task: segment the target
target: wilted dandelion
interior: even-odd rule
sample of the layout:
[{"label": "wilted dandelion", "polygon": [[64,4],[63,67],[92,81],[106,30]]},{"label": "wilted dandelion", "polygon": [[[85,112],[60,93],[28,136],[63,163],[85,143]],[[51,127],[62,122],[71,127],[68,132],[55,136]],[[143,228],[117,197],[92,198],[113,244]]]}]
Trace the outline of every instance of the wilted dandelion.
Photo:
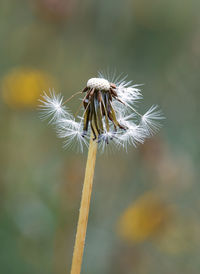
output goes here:
[{"label": "wilted dandelion", "polygon": [[[100,73],[98,78],[93,78],[89,79],[86,86],[82,92],[86,96],[82,99],[83,107],[83,113],[81,117],[74,117],[65,106],[66,102],[63,102],[63,98],[61,94],[57,94],[52,90],[48,96],[45,92],[40,106],[42,111],[40,116],[44,119],[49,118],[49,122],[54,124],[59,137],[66,139],[65,143],[67,147],[76,140],[77,141],[76,146],[79,146],[82,152],[84,145],[87,146],[90,134],[93,133],[93,139],[100,143],[104,141],[105,145],[100,145],[101,148],[106,148],[105,144],[114,143],[120,148],[121,147],[127,149],[128,144],[136,146],[139,143],[143,143],[145,139],[150,137],[159,130],[163,116],[157,106],[153,106],[143,115],[136,110],[135,105],[139,99],[142,99],[142,95],[137,85],[132,85],[131,81],[126,82],[124,78],[113,83],[103,77],[102,73]],[[74,95],[82,93],[80,91]]]},{"label": "wilted dandelion", "polygon": [[[131,81],[126,81],[126,77],[120,78],[105,79],[106,77],[100,72],[97,78],[92,78],[88,80],[86,86],[82,92],[78,92],[71,96],[68,100],[64,101],[60,94],[56,95],[55,91],[50,91],[49,95],[44,93],[43,98],[40,102],[41,115],[42,119],[49,119],[49,123],[53,124],[59,137],[65,139],[64,143],[66,147],[73,145],[83,151],[84,146],[88,146],[90,136],[90,142],[83,189],[79,218],[75,245],[72,264],[71,274],[76,274],[80,273],[86,232],[90,201],[94,171],[96,157],[97,147],[103,150],[112,143],[118,148],[127,149],[129,145],[135,146],[139,143],[143,143],[145,139],[151,137],[161,126],[161,122],[163,115],[157,106],[153,106],[143,115],[138,112],[135,106],[138,101],[143,98],[138,85],[133,85]],[[73,116],[66,107],[66,103],[76,95],[83,93],[82,104],[83,112],[80,117],[78,112]]]}]

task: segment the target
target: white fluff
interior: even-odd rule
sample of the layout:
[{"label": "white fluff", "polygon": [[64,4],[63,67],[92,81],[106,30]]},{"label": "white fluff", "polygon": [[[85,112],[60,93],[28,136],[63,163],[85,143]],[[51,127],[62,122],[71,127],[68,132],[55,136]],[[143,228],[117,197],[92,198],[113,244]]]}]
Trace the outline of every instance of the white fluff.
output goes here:
[{"label": "white fluff", "polygon": [[43,100],[39,99],[40,104],[39,107],[41,111],[40,115],[41,119],[50,119],[49,122],[50,123],[54,122],[59,118],[69,116],[69,114],[65,106],[62,106],[63,98],[64,97],[60,95],[62,94],[55,94],[55,91],[53,90],[49,90],[49,95],[47,95],[45,91],[43,95],[42,96]]},{"label": "white fluff", "polygon": [[[120,101],[113,99],[112,105],[115,110],[118,122],[127,129],[119,129],[115,130],[111,121],[109,123],[110,131],[106,130],[105,118],[103,121],[104,133],[99,138],[99,148],[103,151],[112,143],[118,148],[122,147],[123,149],[127,150],[129,145],[135,146],[139,143],[144,143],[145,139],[150,137],[160,129],[161,125],[161,120],[164,119],[162,113],[157,106],[153,106],[142,116],[135,108],[135,104],[143,97],[137,85],[133,85],[131,81],[127,82],[125,77],[120,80],[120,77],[112,77],[106,81],[102,73],[100,73],[98,78],[92,78],[88,80],[87,87],[91,89],[94,88],[98,90],[107,91],[110,89],[110,82],[113,82],[116,86],[115,90]],[[44,91],[43,100],[39,100],[41,103],[40,108],[42,113],[41,115],[42,119],[49,119],[49,123],[53,123],[59,138],[64,138],[65,140],[64,144],[66,147],[73,146],[83,151],[84,146],[88,146],[89,139],[88,136],[83,135],[83,114],[77,122],[74,116],[69,113],[69,112],[63,104],[63,98],[59,93],[57,96],[54,90],[47,95]]]}]

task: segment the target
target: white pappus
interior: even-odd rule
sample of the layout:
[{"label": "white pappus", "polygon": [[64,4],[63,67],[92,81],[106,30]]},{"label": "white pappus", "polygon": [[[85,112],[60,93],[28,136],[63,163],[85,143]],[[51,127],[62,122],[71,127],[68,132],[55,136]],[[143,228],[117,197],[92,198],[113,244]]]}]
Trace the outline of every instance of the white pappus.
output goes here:
[{"label": "white pappus", "polygon": [[[60,94],[56,94],[54,90],[50,91],[48,95],[44,92],[40,101],[41,119],[49,119],[49,123],[54,125],[59,138],[63,138],[65,139],[64,143],[66,147],[73,146],[83,151],[84,147],[88,145],[90,133],[93,137],[93,140],[99,143],[99,148],[103,151],[107,146],[108,144],[112,143],[118,148],[123,147],[126,151],[129,145],[135,146],[139,143],[143,143],[145,139],[150,137],[159,130],[161,126],[161,122],[164,118],[163,114],[156,105],[152,106],[143,116],[135,109],[135,105],[142,99],[142,95],[138,85],[133,85],[131,81],[126,81],[126,77],[120,78],[122,79],[111,77],[113,78],[106,77],[101,73],[99,73],[98,78],[93,78],[89,79],[84,90],[73,95],[63,103],[63,98]],[[76,95],[80,94],[84,92],[84,98],[82,98],[82,106],[83,114],[80,116],[73,116],[66,107],[66,103]]]}]

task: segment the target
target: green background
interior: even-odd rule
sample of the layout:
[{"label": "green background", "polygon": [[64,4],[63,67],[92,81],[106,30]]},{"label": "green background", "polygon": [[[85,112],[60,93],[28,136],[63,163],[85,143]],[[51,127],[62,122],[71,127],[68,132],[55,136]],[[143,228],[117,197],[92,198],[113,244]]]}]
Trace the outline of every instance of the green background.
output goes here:
[{"label": "green background", "polygon": [[[97,159],[85,250],[82,270],[82,274],[144,274],[199,274],[200,235],[199,162],[200,153],[199,146],[200,132],[199,128],[200,44],[200,1],[172,0],[98,1],[46,0],[28,1],[1,0],[0,9],[0,156],[0,274],[55,274],[69,273],[71,261],[87,153],[80,154],[73,150],[64,150],[53,129],[39,119],[37,105],[18,106],[5,99],[5,94],[10,94],[4,80],[14,71],[36,70],[49,76],[55,84],[55,89],[61,92],[67,98],[76,92],[84,88],[88,79],[96,76],[99,70],[114,69],[119,73],[128,74],[128,79],[143,85],[142,90],[144,97],[139,110],[144,111],[153,104],[158,104],[163,111],[166,118],[160,133],[136,149],[131,147],[127,151],[99,153]],[[130,205],[138,207],[136,201],[142,197],[146,197],[148,209],[148,197],[143,196],[151,190],[159,200],[158,204],[166,222],[161,223],[142,240],[137,240],[137,232],[133,231],[134,238],[125,239],[118,231],[119,219]],[[11,84],[13,95],[18,96],[22,92],[21,87],[29,94],[34,87],[23,82],[16,83],[17,76]],[[75,99],[69,103],[70,108],[75,112],[80,102]],[[146,221],[147,225],[156,213],[152,212],[152,217]],[[45,89],[52,88],[47,81]],[[172,227],[169,234],[167,227]],[[166,219],[164,210],[168,211]],[[134,220],[141,217],[133,216]]]}]

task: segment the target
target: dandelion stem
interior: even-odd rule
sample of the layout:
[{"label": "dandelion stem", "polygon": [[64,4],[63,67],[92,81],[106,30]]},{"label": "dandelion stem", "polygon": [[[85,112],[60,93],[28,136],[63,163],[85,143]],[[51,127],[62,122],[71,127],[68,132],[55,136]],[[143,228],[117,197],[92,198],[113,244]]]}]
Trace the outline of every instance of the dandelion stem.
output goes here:
[{"label": "dandelion stem", "polygon": [[88,217],[89,213],[90,203],[92,188],[94,173],[96,157],[98,143],[95,141],[93,141],[93,136],[91,135],[90,143],[88,153],[87,163],[86,166],[85,177],[83,186],[81,203],[80,207],[78,223],[74,248],[73,256],[72,261],[71,274],[80,274],[83,254],[86,234],[87,229]]}]

